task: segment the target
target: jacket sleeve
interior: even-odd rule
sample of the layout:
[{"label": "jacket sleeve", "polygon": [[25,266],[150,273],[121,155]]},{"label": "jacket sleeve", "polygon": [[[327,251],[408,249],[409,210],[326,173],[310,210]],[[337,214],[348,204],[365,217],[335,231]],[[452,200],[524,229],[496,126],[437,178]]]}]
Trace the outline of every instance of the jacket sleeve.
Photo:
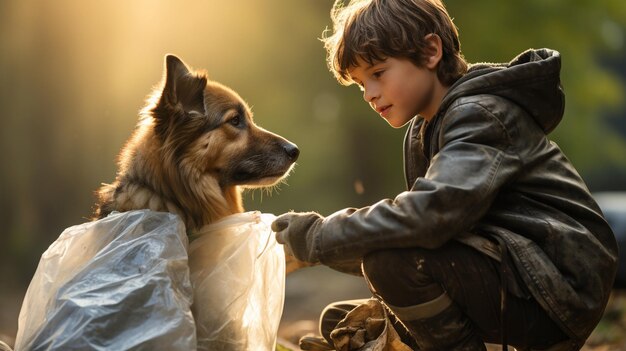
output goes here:
[{"label": "jacket sleeve", "polygon": [[417,247],[432,249],[439,247],[461,233],[468,230],[487,212],[499,189],[513,177],[520,168],[521,163],[518,155],[514,152],[509,134],[498,118],[478,103],[469,102],[451,106],[447,113],[442,116],[440,132],[437,141],[439,150],[434,156],[424,177],[417,179],[410,190],[399,194],[394,200],[386,199],[371,206],[358,209],[350,208],[339,211],[325,218],[320,229],[320,237],[317,243],[321,262],[332,267],[346,261],[360,261],[367,253],[383,249]]}]

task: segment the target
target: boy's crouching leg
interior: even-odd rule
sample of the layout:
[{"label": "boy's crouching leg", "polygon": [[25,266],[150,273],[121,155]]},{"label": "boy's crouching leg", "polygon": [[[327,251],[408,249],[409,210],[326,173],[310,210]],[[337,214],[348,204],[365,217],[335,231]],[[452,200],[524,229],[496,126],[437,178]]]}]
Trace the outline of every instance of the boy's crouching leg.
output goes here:
[{"label": "boy's crouching leg", "polygon": [[363,272],[371,291],[377,295],[410,332],[421,350],[486,350],[485,346],[482,340],[476,333],[472,323],[446,293],[440,284],[434,281],[428,272],[426,257],[432,257],[432,253],[428,253],[426,249],[403,249],[401,250],[386,250],[370,253],[363,260]]}]

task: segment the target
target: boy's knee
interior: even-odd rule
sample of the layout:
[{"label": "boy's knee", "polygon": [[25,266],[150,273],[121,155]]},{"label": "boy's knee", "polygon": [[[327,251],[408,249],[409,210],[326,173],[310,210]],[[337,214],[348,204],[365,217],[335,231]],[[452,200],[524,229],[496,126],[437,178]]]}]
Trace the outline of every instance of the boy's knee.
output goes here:
[{"label": "boy's knee", "polygon": [[428,254],[425,249],[416,248],[411,249],[392,249],[375,251],[368,254],[363,258],[362,267],[364,276],[372,283],[391,283],[411,277],[410,280],[417,284],[423,283],[428,285],[432,281],[428,278],[427,267],[427,258]]},{"label": "boy's knee", "polygon": [[403,306],[415,304],[430,300],[440,295],[443,291],[440,285],[434,282],[427,269],[428,253],[421,249],[386,250],[376,251],[368,254],[364,257],[362,265],[363,273],[371,291],[390,304],[398,306]]},{"label": "boy's knee", "polygon": [[375,286],[385,285],[386,284],[391,283],[392,278],[389,274],[391,270],[395,269],[400,265],[397,250],[381,250],[379,251],[375,251],[368,254],[363,258],[362,265],[363,274],[369,283]]}]

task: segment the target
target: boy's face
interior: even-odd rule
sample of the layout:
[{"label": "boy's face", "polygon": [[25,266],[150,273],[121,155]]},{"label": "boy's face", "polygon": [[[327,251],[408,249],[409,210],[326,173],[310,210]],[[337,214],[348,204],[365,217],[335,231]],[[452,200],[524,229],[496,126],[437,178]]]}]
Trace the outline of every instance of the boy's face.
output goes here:
[{"label": "boy's face", "polygon": [[363,92],[363,99],[394,128],[398,128],[404,125],[414,117],[419,114],[429,121],[437,111],[442,97],[445,92],[438,79],[436,70],[428,67],[419,67],[407,59],[390,57],[382,61],[370,65],[361,59],[357,60],[357,66],[347,70],[352,80],[357,83]]}]

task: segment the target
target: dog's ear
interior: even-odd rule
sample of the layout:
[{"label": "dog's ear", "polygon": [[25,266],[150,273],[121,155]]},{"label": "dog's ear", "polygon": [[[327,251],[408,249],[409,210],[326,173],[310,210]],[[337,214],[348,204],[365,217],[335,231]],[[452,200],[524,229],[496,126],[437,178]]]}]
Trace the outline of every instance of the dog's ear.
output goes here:
[{"label": "dog's ear", "polygon": [[165,55],[165,82],[159,103],[172,108],[181,108],[186,112],[194,111],[203,114],[205,113],[204,106],[204,91],[207,81],[207,75],[191,72],[187,65],[179,58],[171,54]]}]

